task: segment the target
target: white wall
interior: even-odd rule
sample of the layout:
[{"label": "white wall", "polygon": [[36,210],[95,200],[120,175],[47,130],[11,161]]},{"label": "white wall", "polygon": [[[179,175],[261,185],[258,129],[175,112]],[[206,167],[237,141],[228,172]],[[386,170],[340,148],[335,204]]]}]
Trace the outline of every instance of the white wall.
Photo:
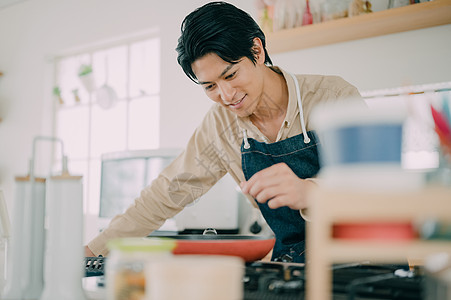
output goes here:
[{"label": "white wall", "polygon": [[[26,173],[33,137],[37,135],[50,135],[52,126],[52,64],[49,58],[73,48],[87,45],[155,28],[160,29],[162,50],[161,91],[161,147],[182,147],[211,104],[200,89],[187,78],[176,63],[176,46],[181,21],[186,14],[207,1],[195,0],[173,0],[169,1],[143,0],[126,1],[122,0],[28,0],[0,10],[0,70],[5,74],[0,80],[0,117],[4,118],[0,126],[0,189],[4,190],[8,205],[11,209],[14,192],[14,176]],[[349,42],[271,56],[274,63],[292,72],[309,73],[339,74],[362,90],[399,86],[403,84],[412,84],[451,81],[451,25]],[[230,1],[253,14],[253,0],[235,0]]]},{"label": "white wall", "polygon": [[368,90],[401,86],[405,85],[433,83],[438,82],[451,81],[451,24],[430,28],[370,38],[279,54],[271,56],[273,63],[294,72],[318,74],[333,74],[341,76],[353,84],[360,90]]},{"label": "white wall", "polygon": [[[192,10],[209,1],[193,0],[188,1],[180,0],[163,1],[151,0],[136,0],[132,1],[116,0],[27,0],[0,10],[0,71],[5,74],[0,80],[0,117],[4,119],[0,126],[0,189],[4,190],[8,205],[11,210],[14,193],[14,175],[26,175],[32,150],[32,140],[37,135],[51,135],[53,98],[51,92],[53,85],[53,75],[51,57],[78,48],[156,28],[160,30],[162,47],[161,82],[161,147],[182,147],[211,105],[199,87],[192,83],[181,70],[176,61],[176,47],[182,20]],[[253,6],[253,1],[229,1],[250,12]]]}]

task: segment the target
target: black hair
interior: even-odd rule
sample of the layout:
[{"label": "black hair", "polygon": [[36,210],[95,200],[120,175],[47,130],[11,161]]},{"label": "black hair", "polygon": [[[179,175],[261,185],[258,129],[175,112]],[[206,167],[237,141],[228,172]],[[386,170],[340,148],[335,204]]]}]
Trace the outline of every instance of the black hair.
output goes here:
[{"label": "black hair", "polygon": [[236,63],[244,57],[248,58],[255,64],[256,62],[253,39],[257,37],[261,40],[265,54],[265,64],[272,65],[272,62],[266,50],[265,35],[253,18],[247,13],[231,4],[224,2],[210,2],[198,8],[185,17],[181,25],[181,35],[178,40],[178,44],[176,50],[178,53],[177,61],[185,73],[190,79],[197,83],[197,79],[192,69],[192,63],[207,54],[212,53],[217,54],[220,58],[229,63]]}]

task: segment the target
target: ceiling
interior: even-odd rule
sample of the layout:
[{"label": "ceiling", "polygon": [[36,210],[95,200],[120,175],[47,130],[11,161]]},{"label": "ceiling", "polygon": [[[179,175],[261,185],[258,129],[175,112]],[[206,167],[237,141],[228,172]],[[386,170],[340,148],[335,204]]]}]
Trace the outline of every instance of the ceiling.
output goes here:
[{"label": "ceiling", "polygon": [[3,9],[7,8],[7,7],[11,6],[20,2],[27,1],[25,0],[0,0],[0,10]]}]

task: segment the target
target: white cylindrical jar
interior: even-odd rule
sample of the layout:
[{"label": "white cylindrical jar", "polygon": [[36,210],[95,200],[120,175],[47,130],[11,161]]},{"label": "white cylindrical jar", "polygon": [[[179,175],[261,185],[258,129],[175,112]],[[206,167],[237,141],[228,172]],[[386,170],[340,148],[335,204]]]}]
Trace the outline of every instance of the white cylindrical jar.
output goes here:
[{"label": "white cylindrical jar", "polygon": [[244,262],[241,258],[233,256],[209,255],[176,255],[171,259],[155,262],[147,270],[147,275],[150,279],[147,283],[146,300],[170,300],[174,299],[195,300],[234,300],[243,299],[243,288]]},{"label": "white cylindrical jar", "polygon": [[30,175],[25,177],[16,177],[15,196],[15,202],[12,223],[11,246],[8,250],[8,267],[6,279],[6,285],[3,293],[1,299],[9,300],[26,299],[39,299],[43,289],[43,272],[44,250],[45,233],[44,228],[45,202],[45,179],[41,178],[30,178]]},{"label": "white cylindrical jar", "polygon": [[[45,266],[45,287],[42,295],[41,300],[57,300],[61,299],[70,300],[81,300],[86,299],[82,286],[82,279],[84,275],[83,257],[83,195],[82,176],[61,175],[52,177],[47,180],[47,223],[48,227],[47,238],[47,246]],[[59,270],[64,267],[63,275]]]}]

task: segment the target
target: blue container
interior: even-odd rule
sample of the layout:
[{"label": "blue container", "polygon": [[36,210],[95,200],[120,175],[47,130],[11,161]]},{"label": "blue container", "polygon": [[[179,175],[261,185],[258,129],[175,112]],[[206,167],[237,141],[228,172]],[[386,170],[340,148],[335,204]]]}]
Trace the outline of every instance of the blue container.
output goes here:
[{"label": "blue container", "polygon": [[321,168],[331,168],[362,165],[401,165],[403,125],[406,114],[402,111],[392,109],[376,108],[378,109],[365,107],[362,102],[346,102],[342,103],[335,103],[320,107],[314,111],[313,116],[312,124],[318,135],[321,143],[319,149]]},{"label": "blue container", "polygon": [[321,166],[335,166],[351,164],[377,164],[382,163],[401,164],[402,130],[402,124],[384,124],[376,125],[372,124],[366,125],[343,127],[324,131],[321,135],[321,141],[320,152]]}]

